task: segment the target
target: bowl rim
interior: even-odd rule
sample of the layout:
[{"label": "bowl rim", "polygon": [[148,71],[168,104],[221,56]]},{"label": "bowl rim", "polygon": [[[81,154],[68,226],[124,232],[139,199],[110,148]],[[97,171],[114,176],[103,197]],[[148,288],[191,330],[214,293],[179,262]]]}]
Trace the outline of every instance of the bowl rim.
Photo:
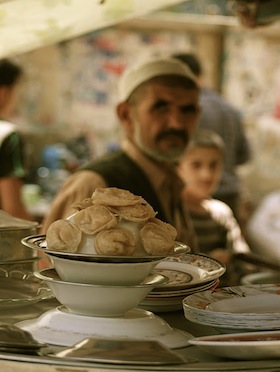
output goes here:
[{"label": "bowl rim", "polygon": [[50,255],[46,253],[46,255],[50,257],[54,262],[53,266],[56,268],[56,262],[58,266],[59,265],[67,265],[70,263],[69,262],[74,265],[79,264],[87,266],[96,265],[93,267],[105,267],[106,265],[114,267],[120,267],[124,266],[131,267],[154,265],[156,265],[163,260],[163,258],[159,258],[154,260],[146,260],[138,262],[130,262],[132,261],[124,262],[118,261],[116,262],[108,261],[82,260],[76,260],[72,258],[58,256],[56,255]]},{"label": "bowl rim", "polygon": [[175,254],[190,253],[191,249],[187,244],[177,241],[176,241],[172,252],[167,255],[161,255],[129,256],[108,256],[93,254],[80,253],[76,253],[61,251],[57,251],[49,250],[46,245],[46,235],[32,235],[22,238],[21,242],[23,245],[29,248],[42,251],[47,255],[60,257],[83,261],[106,262],[116,263],[117,262],[143,262],[159,260]]},{"label": "bowl rim", "polygon": [[165,283],[169,280],[166,276],[156,273],[152,273],[146,277],[146,278],[142,283],[135,285],[124,285],[114,284],[110,285],[106,284],[96,284],[84,283],[64,281],[60,278],[55,268],[53,267],[34,271],[34,276],[37,278],[42,280],[47,283],[52,283],[65,285],[72,286],[84,287],[105,288],[152,288]]}]

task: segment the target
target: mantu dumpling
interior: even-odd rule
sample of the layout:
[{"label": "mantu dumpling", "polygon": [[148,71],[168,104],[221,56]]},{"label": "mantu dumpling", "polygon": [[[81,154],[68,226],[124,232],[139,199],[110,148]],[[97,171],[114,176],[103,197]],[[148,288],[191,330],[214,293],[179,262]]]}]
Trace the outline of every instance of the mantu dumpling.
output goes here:
[{"label": "mantu dumpling", "polygon": [[108,206],[122,206],[133,205],[145,200],[140,196],[135,195],[129,191],[127,190],[121,189],[114,187],[110,187],[106,188],[96,188],[91,197],[93,205],[94,204],[100,204]]},{"label": "mantu dumpling", "polygon": [[135,250],[136,246],[136,239],[133,233],[129,229],[118,227],[107,230],[100,231],[96,236],[94,242],[96,252],[101,255],[118,256],[132,256]]},{"label": "mantu dumpling", "polygon": [[77,211],[65,220],[59,220],[52,223],[49,228],[46,235],[47,248],[51,250],[56,250],[75,253],[95,254],[107,256],[141,256],[145,255],[164,256],[170,253],[173,248],[177,232],[173,226],[156,218],[156,213],[152,207],[143,197],[135,195],[127,190],[119,189],[115,187],[110,187],[106,188],[97,188],[93,193],[91,198],[87,198],[73,206]]},{"label": "mantu dumpling", "polygon": [[144,249],[149,255],[166,255],[170,252],[174,245],[174,240],[168,230],[164,228],[164,226],[160,224],[153,222],[147,222],[141,229],[139,233],[141,242]]},{"label": "mantu dumpling", "polygon": [[53,222],[49,227],[47,231],[46,236],[47,248],[51,250],[58,251],[62,251],[69,252],[73,253],[77,251],[82,239],[82,232],[77,225],[74,224],[67,220],[60,219]]},{"label": "mantu dumpling", "polygon": [[92,205],[86,208],[79,211],[72,216],[70,220],[74,222],[80,229],[83,233],[88,234],[95,234],[102,230],[111,228],[117,225],[118,221],[116,214],[114,214],[105,206],[96,204],[98,205]]}]

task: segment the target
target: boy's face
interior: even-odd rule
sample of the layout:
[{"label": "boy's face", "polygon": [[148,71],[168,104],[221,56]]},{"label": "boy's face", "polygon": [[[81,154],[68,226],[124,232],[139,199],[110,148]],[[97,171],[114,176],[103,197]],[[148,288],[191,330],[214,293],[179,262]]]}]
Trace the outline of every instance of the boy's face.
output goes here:
[{"label": "boy's face", "polygon": [[196,147],[188,150],[180,165],[179,170],[180,175],[187,184],[187,191],[198,198],[203,199],[207,198],[213,194],[219,184],[223,165],[221,152],[217,148],[207,147]]}]

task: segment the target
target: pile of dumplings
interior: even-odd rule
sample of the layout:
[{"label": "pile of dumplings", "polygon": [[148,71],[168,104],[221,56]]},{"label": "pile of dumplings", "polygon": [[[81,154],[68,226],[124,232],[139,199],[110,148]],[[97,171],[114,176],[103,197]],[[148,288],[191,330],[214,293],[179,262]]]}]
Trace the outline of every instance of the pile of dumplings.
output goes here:
[{"label": "pile of dumplings", "polygon": [[156,213],[152,207],[145,199],[140,196],[135,195],[129,191],[113,187],[109,188],[97,188],[94,192],[92,196],[73,206],[77,211],[66,219],[60,219],[52,223],[49,227],[46,235],[47,249],[58,251],[64,251],[74,253],[85,253],[102,255],[107,256],[115,256],[166,255],[173,250],[177,231],[171,224],[162,221],[156,217]]}]

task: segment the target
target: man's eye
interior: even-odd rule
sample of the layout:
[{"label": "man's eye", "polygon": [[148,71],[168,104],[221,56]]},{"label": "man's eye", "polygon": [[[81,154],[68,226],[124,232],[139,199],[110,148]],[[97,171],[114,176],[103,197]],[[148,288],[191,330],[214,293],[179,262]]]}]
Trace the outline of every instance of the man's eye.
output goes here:
[{"label": "man's eye", "polygon": [[196,114],[198,110],[198,108],[196,106],[192,105],[189,105],[182,107],[182,109],[181,109],[184,114]]},{"label": "man's eye", "polygon": [[158,110],[165,109],[167,107],[167,103],[164,101],[159,101],[155,103],[153,107],[154,107],[154,109]]}]

